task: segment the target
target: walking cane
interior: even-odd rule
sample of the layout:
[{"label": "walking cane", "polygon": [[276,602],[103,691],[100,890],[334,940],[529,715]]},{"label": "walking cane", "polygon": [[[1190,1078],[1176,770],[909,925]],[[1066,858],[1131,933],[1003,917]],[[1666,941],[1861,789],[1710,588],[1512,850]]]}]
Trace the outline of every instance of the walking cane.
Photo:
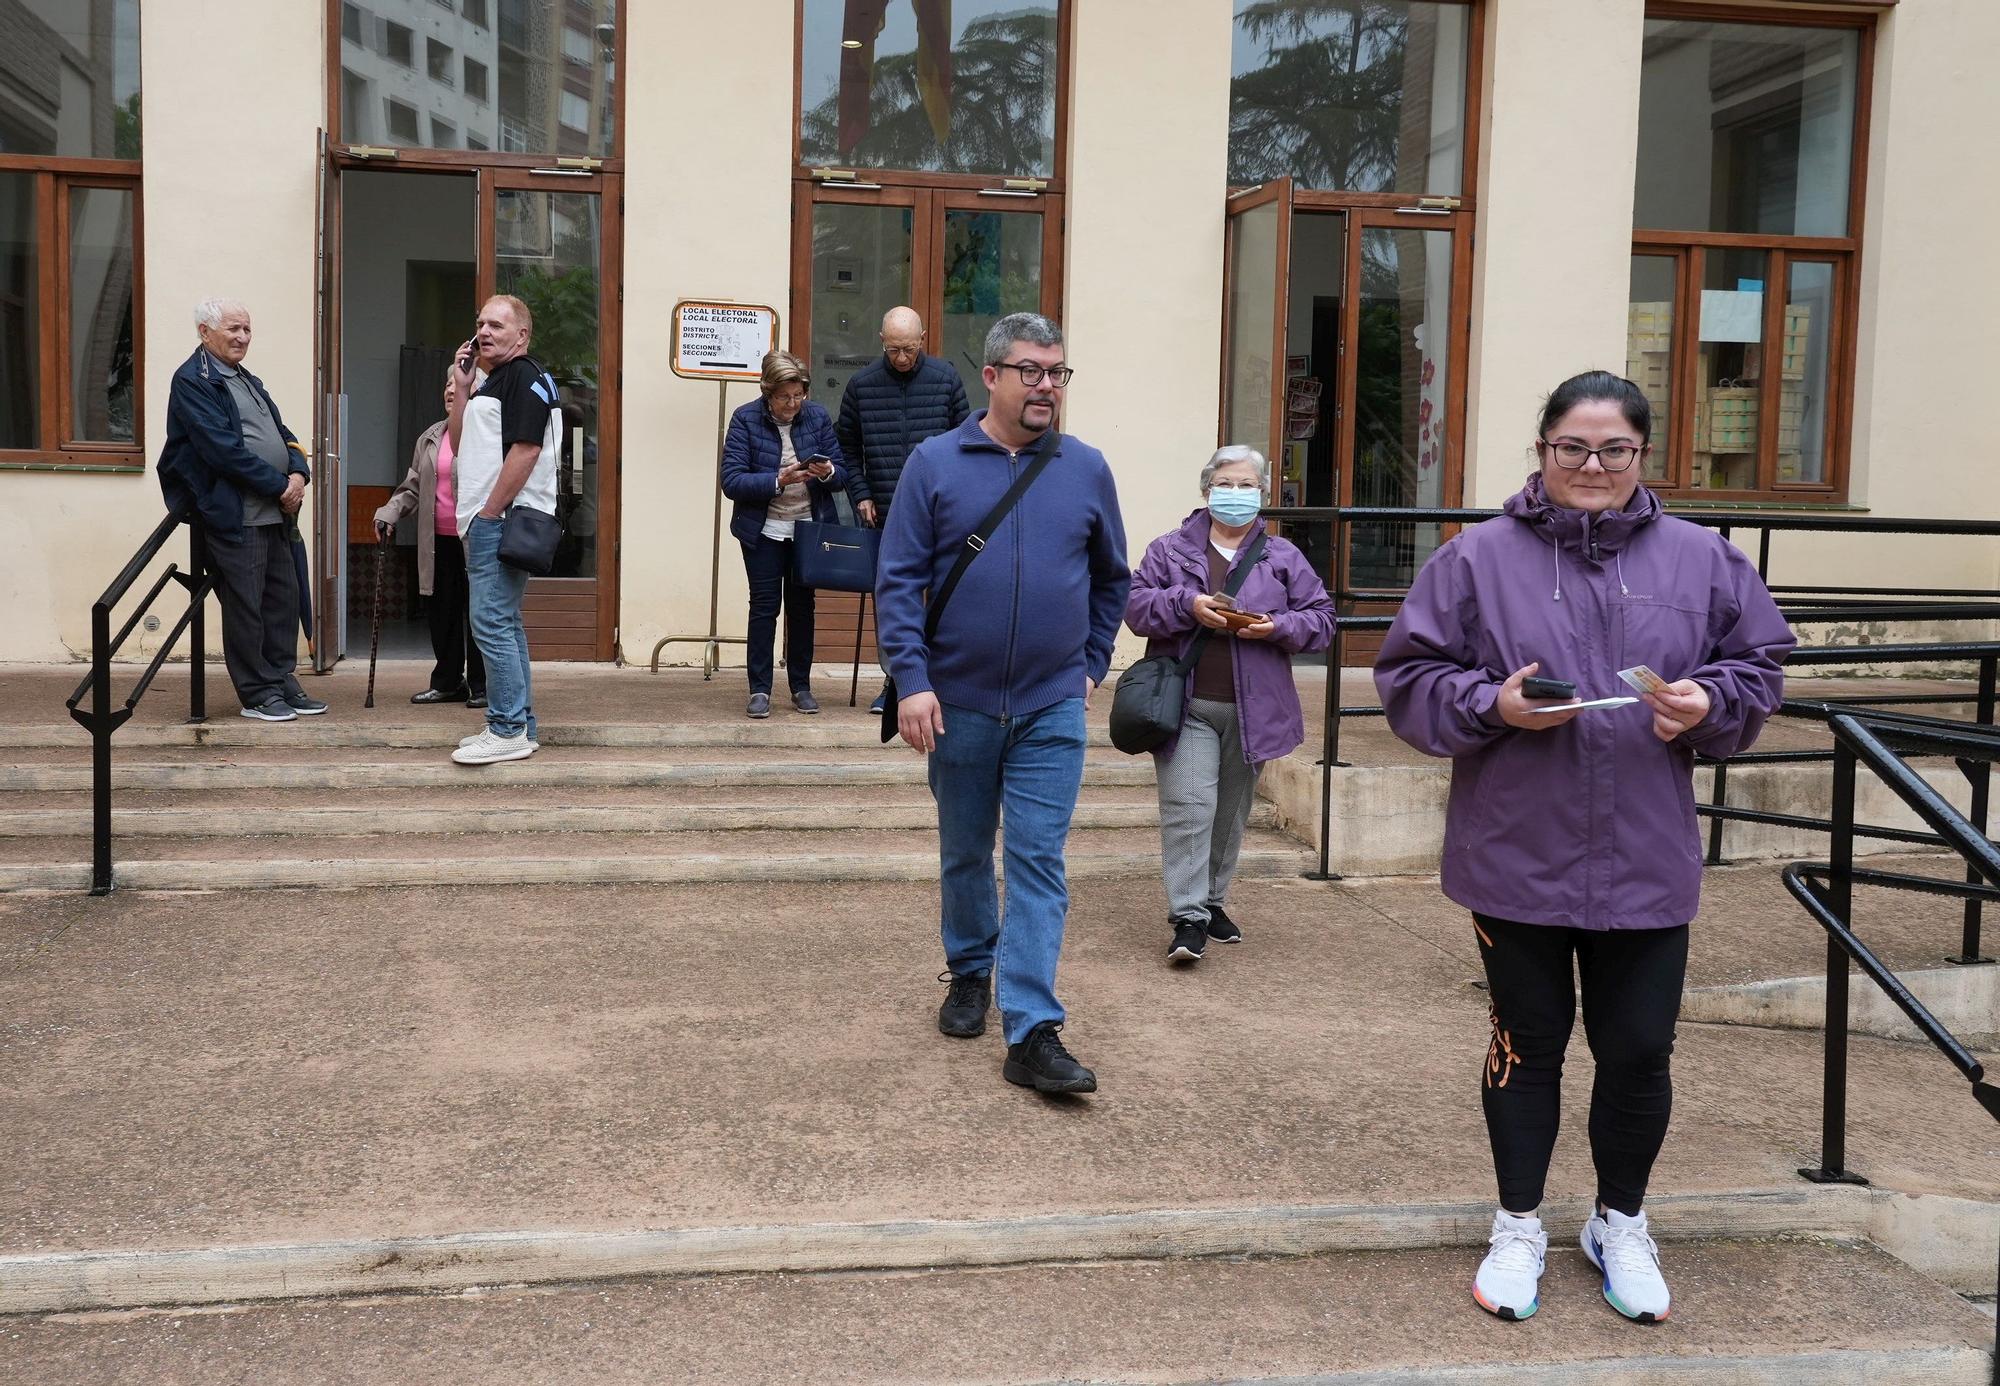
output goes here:
[{"label": "walking cane", "polygon": [[378,543],[378,554],[375,572],[372,632],[367,688],[364,704],[364,709],[372,709],[374,705],[373,698],[382,621],[387,551],[391,542],[385,539]]}]

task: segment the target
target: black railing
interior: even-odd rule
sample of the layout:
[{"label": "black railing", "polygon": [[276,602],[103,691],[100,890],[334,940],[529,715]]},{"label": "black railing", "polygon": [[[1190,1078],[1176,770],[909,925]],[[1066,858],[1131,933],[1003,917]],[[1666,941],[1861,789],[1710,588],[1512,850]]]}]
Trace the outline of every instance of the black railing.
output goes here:
[{"label": "black railing", "polygon": [[[1929,621],[2000,620],[2000,601],[1993,590],[1928,587],[1851,587],[1795,584],[1771,588],[1792,625]],[[1789,665],[1922,664],[1977,663],[1980,671],[1980,696],[1891,694],[1837,700],[1847,705],[1977,703],[1981,722],[1994,721],[1993,680],[2000,642],[1871,643],[1831,642],[1793,652]],[[1265,511],[1265,518],[1283,523],[1331,526],[1322,579],[1342,609],[1356,603],[1400,606],[1403,590],[1346,588],[1340,562],[1348,532],[1356,526],[1463,525],[1500,517],[1504,511],[1472,507],[1284,507]],[[1676,517],[1716,530],[1726,539],[1737,529],[1759,531],[1756,565],[1759,576],[1769,583],[1772,536],[1779,531],[2000,538],[2000,521],[1964,521],[1850,515],[1807,515],[1748,512],[1672,512]],[[1344,649],[1348,635],[1387,631],[1394,616],[1345,614],[1336,618],[1323,711],[1318,856],[1314,879],[1338,879],[1331,867],[1332,771],[1347,764],[1339,758],[1342,719],[1384,715],[1379,703],[1344,704],[1340,692]],[[1750,753],[1723,761],[1705,761],[1715,770],[1710,803],[1696,808],[1710,820],[1709,864],[1721,863],[1723,819],[1826,829],[1827,822],[1727,808],[1728,768],[1731,764],[1828,761],[1830,749],[1792,752]],[[1978,902],[1968,902],[1966,961],[1978,961]],[[1973,795],[1983,825],[1986,789],[1976,780]]]},{"label": "black railing", "polygon": [[[1786,887],[1827,934],[1821,1161],[1798,1172],[1813,1183],[1868,1183],[1847,1165],[1846,1137],[1850,962],[1876,983],[1918,1031],[1970,1082],[1973,1096],[1992,1118],[2000,1122],[2000,1087],[1988,1081],[1982,1063],[1859,938],[1854,929],[1853,887],[1863,885],[1964,899],[1968,904],[2000,899],[2000,851],[1979,826],[1960,813],[1905,759],[1909,756],[1951,756],[1978,785],[2000,755],[2000,734],[1992,728],[1906,714],[1837,712],[1827,721],[1834,738],[1831,846],[1827,863],[1793,863],[1782,873]],[[1965,882],[1898,872],[1859,869],[1854,866],[1856,780],[1863,764],[1930,828],[1933,841],[1954,851],[1967,866]],[[1995,1375],[2000,1381],[2000,1328],[1996,1328]]]},{"label": "black railing", "polygon": [[[185,632],[190,636],[189,722],[205,722],[205,606],[213,581],[207,565],[204,528],[198,516],[190,521],[190,567],[187,572],[170,562],[115,634],[109,629],[113,611],[183,521],[172,514],[164,518],[94,604],[91,611],[91,669],[65,703],[72,716],[92,737],[92,847],[91,894],[104,895],[113,889],[111,737],[126,722]],[[189,594],[188,604],[120,707],[112,706],[111,660],[170,582],[178,582]]]}]

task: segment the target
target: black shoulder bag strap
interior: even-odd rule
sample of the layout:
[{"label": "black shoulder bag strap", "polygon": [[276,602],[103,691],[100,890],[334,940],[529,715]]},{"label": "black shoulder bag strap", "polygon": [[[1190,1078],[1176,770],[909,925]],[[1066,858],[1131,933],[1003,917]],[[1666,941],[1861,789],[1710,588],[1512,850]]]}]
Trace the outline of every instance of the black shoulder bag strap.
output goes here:
[{"label": "black shoulder bag strap", "polygon": [[924,629],[924,641],[927,649],[935,636],[944,607],[970,564],[985,547],[986,542],[1053,457],[1059,437],[1058,429],[1052,427],[1043,434],[1035,457],[1029,466],[966,538],[954,565],[928,606]]},{"label": "black shoulder bag strap", "polygon": [[[1234,598],[1241,588],[1251,569],[1260,557],[1264,549],[1267,532],[1261,525],[1252,537],[1237,566],[1224,586],[1223,594]],[[1196,666],[1207,640],[1214,634],[1213,629],[1203,626],[1187,652],[1177,664],[1178,671],[1184,676]]]}]

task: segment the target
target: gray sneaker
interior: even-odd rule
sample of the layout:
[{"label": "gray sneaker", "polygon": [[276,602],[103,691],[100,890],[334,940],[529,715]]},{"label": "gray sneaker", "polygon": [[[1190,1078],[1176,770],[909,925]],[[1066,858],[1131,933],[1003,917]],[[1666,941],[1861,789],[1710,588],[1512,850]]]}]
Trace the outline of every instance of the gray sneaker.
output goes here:
[{"label": "gray sneaker", "polygon": [[764,719],[769,717],[771,709],[771,699],[769,693],[759,692],[750,695],[746,708],[746,715],[753,719]]},{"label": "gray sneaker", "polygon": [[328,704],[323,701],[315,699],[302,692],[296,695],[285,694],[284,702],[298,715],[303,716],[319,715],[328,712]]},{"label": "gray sneaker", "polygon": [[257,706],[242,708],[240,715],[246,718],[271,722],[285,722],[296,720],[298,714],[283,698],[274,697]]}]

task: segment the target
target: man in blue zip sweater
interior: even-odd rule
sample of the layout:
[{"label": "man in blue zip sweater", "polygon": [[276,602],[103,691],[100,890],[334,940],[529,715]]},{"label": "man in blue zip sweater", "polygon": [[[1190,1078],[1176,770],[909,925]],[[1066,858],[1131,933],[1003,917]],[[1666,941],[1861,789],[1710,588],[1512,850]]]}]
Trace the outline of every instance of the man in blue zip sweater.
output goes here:
[{"label": "man in blue zip sweater", "polygon": [[[1068,902],[1063,850],[1083,773],[1089,698],[1106,673],[1131,582],[1114,479],[1100,452],[1059,432],[1050,464],[988,538],[944,608],[934,640],[925,643],[925,593],[938,591],[972,531],[1032,462],[1044,434],[1055,428],[1069,377],[1059,326],[1038,314],[1018,313],[1000,319],[986,335],[983,373],[991,407],[915,448],[902,474],[881,545],[876,593],[879,648],[900,695],[897,726],[905,742],[929,755],[929,779],[938,812],[941,866],[941,929],[950,985],[937,1020],[944,1035],[967,1038],[981,1035],[996,990],[1008,1049],[1002,1075],[1010,1082],[1055,1094],[1095,1091],[1095,1075],[1069,1055],[1058,1034],[1066,1016],[1053,991]],[[996,826],[1005,817],[1006,916],[999,914],[993,860]]]}]

